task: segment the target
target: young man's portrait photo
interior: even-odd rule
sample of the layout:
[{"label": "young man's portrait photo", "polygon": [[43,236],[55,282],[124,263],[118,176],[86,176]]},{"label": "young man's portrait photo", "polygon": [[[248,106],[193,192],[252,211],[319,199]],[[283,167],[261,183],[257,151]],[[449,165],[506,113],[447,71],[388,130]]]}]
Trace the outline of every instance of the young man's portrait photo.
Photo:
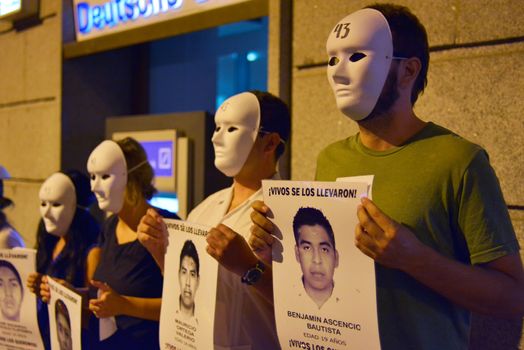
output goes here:
[{"label": "young man's portrait photo", "polygon": [[3,319],[11,321],[20,321],[20,310],[23,299],[23,288],[20,275],[15,266],[8,261],[4,260],[0,260],[0,308]]},{"label": "young man's portrait photo", "polygon": [[65,304],[62,300],[58,299],[55,303],[55,314],[57,337],[60,349],[61,350],[72,350],[72,344],[71,323],[70,319],[69,312]]},{"label": "young man's portrait photo", "polygon": [[295,240],[295,256],[298,263],[300,264],[302,272],[302,283],[307,295],[311,298],[320,309],[331,296],[334,288],[334,274],[339,262],[339,256],[335,244],[335,240],[332,226],[322,212],[318,209],[310,207],[301,207],[294,216],[293,225],[293,229]]},{"label": "young man's portrait photo", "polygon": [[199,284],[200,275],[199,274],[199,266],[200,268],[198,253],[194,243],[190,240],[186,240],[181,250],[179,270],[178,274],[180,287],[179,308],[179,313],[183,319],[192,319],[195,315],[195,297]]}]

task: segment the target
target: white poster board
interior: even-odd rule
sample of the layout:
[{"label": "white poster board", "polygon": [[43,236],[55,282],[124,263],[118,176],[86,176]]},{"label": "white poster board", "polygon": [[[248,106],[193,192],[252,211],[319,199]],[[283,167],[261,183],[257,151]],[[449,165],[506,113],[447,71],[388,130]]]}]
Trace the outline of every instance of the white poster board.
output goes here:
[{"label": "white poster board", "polygon": [[0,349],[13,350],[38,349],[44,349],[39,331],[37,317],[36,296],[29,291],[26,286],[28,275],[35,271],[36,263],[36,250],[23,248],[8,250],[0,250]]},{"label": "white poster board", "polygon": [[277,242],[273,244],[273,279],[275,315],[280,345],[285,349],[364,349],[369,350],[380,349],[377,315],[374,262],[354,246],[354,232],[358,221],[357,210],[361,197],[367,195],[368,184],[364,182],[308,182],[263,180],[264,201],[271,211],[270,217],[277,228]]},{"label": "white poster board", "polygon": [[48,276],[48,282],[50,289],[50,300],[48,305],[49,315],[51,349],[55,350],[81,350],[81,325],[82,299],[80,295],[63,286]]},{"label": "white poster board", "polygon": [[218,263],[206,252],[208,227],[178,220],[165,220],[169,233],[169,243],[165,257],[164,270],[164,279],[161,314],[160,319],[160,349],[177,350],[213,349],[213,341],[214,319],[218,268]]}]

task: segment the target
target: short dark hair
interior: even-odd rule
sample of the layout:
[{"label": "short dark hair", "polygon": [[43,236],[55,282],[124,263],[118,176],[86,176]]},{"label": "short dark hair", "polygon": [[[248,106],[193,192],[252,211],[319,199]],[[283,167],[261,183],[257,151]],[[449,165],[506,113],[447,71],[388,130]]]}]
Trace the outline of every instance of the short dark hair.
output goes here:
[{"label": "short dark hair", "polygon": [[318,225],[324,228],[333,246],[333,249],[336,249],[334,235],[333,230],[329,222],[322,212],[318,209],[310,207],[301,207],[297,212],[294,217],[293,222],[293,230],[296,243],[298,246],[300,235],[299,230],[302,226],[306,225],[311,226]]},{"label": "short dark hair", "polygon": [[0,178],[0,229],[3,229],[5,225],[6,226],[8,225],[6,215],[1,211],[5,208],[13,204],[13,203],[10,198],[3,197],[3,180],[4,179]]},{"label": "short dark hair", "polygon": [[[147,155],[144,149],[138,141],[130,137],[125,138],[117,141],[116,142],[122,150],[126,161],[128,171],[126,192],[127,198],[131,200],[132,204],[138,202],[138,196],[142,196],[149,201],[157,191],[153,184],[154,173],[153,169],[147,159]],[[129,172],[129,170],[134,168],[133,172]]]},{"label": "short dark hair", "polygon": [[69,326],[70,327],[71,327],[71,323],[69,313],[67,308],[65,304],[61,299],[57,299],[55,303],[55,319],[59,318],[58,317],[58,315],[62,315],[66,319]]},{"label": "short dark hair", "polygon": [[199,276],[199,259],[197,250],[194,244],[191,240],[186,240],[183,246],[181,252],[180,257],[179,272],[182,266],[182,262],[183,258],[187,256],[188,257],[193,259],[195,263],[197,272],[197,276]]},{"label": "short dark hair", "polygon": [[398,5],[385,3],[381,4],[376,3],[366,7],[374,9],[382,13],[386,19],[392,32],[393,44],[393,55],[399,57],[408,57],[406,58],[417,57],[421,62],[421,69],[413,87],[411,94],[411,103],[414,105],[419,95],[422,94],[427,84],[427,74],[429,66],[429,48],[426,30],[417,17],[407,7]]},{"label": "short dark hair", "polygon": [[0,178],[0,210],[4,209],[4,208],[9,206],[13,204],[12,202],[9,198],[3,197],[3,189],[4,187],[3,180],[4,179]]},{"label": "short dark hair", "polygon": [[285,149],[285,143],[288,142],[291,128],[291,118],[288,106],[282,100],[271,93],[257,90],[248,91],[257,97],[260,107],[260,126],[264,132],[277,132],[284,143],[282,143],[276,148],[275,157],[277,160],[283,153]]}]

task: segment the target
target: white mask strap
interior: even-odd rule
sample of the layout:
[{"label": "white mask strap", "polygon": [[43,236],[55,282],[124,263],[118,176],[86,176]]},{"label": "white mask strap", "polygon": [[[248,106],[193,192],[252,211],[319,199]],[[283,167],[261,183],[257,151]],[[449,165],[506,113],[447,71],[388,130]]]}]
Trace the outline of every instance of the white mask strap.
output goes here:
[{"label": "white mask strap", "polygon": [[145,160],[135,166],[128,170],[128,174],[134,171],[147,163],[148,163],[148,160]]},{"label": "white mask strap", "polygon": [[[273,133],[278,133],[274,131],[267,131],[262,128],[264,127],[260,127],[258,130],[258,133],[265,135],[267,135]],[[283,143],[281,144],[285,145],[285,142],[278,134],[279,138],[279,143]]]}]

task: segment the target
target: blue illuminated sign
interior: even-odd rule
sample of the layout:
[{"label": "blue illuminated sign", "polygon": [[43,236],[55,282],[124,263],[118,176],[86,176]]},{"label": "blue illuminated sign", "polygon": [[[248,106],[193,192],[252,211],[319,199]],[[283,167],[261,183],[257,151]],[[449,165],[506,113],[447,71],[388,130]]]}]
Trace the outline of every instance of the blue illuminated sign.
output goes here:
[{"label": "blue illuminated sign", "polygon": [[[112,28],[119,24],[137,20],[139,18],[146,18],[177,9],[182,6],[184,0],[113,0],[99,5],[91,5],[86,2],[79,2],[76,6],[78,31],[84,35],[90,33],[93,28],[101,30],[106,27]],[[204,1],[198,1],[199,3]]]},{"label": "blue illuminated sign", "polygon": [[147,157],[150,163],[154,170],[155,176],[160,177],[173,176],[174,170],[174,159],[173,153],[174,149],[173,145],[173,141],[140,141],[140,143],[146,151]]},{"label": "blue illuminated sign", "polygon": [[[186,16],[193,16],[197,17],[202,13],[243,3],[260,2],[253,0],[69,0],[73,2],[76,38],[79,42],[126,31],[177,19]],[[203,22],[200,26],[205,27]],[[26,0],[36,2],[37,0]]]}]

